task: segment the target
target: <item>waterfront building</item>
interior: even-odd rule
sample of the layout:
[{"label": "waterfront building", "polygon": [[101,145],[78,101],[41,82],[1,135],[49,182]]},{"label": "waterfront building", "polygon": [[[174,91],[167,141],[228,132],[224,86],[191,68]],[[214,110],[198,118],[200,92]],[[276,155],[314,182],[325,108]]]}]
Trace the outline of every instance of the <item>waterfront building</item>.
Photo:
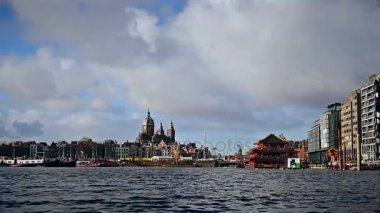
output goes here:
[{"label": "waterfront building", "polygon": [[361,94],[360,90],[356,90],[351,92],[350,96],[345,100],[342,106],[341,115],[341,141],[342,139],[340,150],[340,156],[342,156],[342,164],[346,167],[357,166],[357,158],[360,157],[359,146],[361,146]]},{"label": "waterfront building", "polygon": [[57,159],[59,154],[58,150],[57,143],[53,141],[50,145],[49,147],[48,154],[46,157],[49,159]]},{"label": "waterfront building", "polygon": [[324,160],[323,156],[321,154],[320,150],[321,146],[320,142],[320,121],[319,119],[315,121],[314,120],[313,126],[309,129],[308,134],[308,149],[309,163],[314,164],[322,164],[322,163]]},{"label": "waterfront building", "polygon": [[130,155],[130,147],[124,146],[119,146],[117,147],[116,148],[116,159],[118,160],[122,160],[127,159]]},{"label": "waterfront building", "polygon": [[56,143],[56,153],[54,153],[55,157],[54,155],[53,158],[58,159],[75,159],[76,151],[76,147],[77,147],[75,143],[69,143],[65,141],[60,141]]},{"label": "waterfront building", "polygon": [[76,159],[81,160],[93,160],[104,159],[104,143],[98,143],[94,142],[91,138],[85,137],[78,141],[73,141],[72,144],[76,143]]},{"label": "waterfront building", "polygon": [[15,142],[11,142],[10,144],[12,148],[11,150],[12,150],[11,158],[13,159],[17,157],[18,155],[19,157],[28,156],[30,153],[30,141],[25,143],[21,141],[13,141]]},{"label": "waterfront building", "polygon": [[172,156],[172,148],[174,147],[169,147],[162,139],[161,141],[157,147],[156,147],[155,151],[154,156]]},{"label": "waterfront building", "polygon": [[338,161],[337,160],[338,156],[335,156],[335,154],[331,155],[331,153],[336,153],[339,148],[341,137],[341,118],[340,120],[341,104],[339,103],[333,103],[335,104],[328,105],[327,109],[322,115],[318,121],[314,122],[313,126],[309,131],[308,137],[309,141],[309,155],[310,163],[315,164],[326,164],[337,165]]},{"label": "waterfront building", "polygon": [[119,160],[133,159],[138,156],[138,146],[139,144],[134,143],[136,142],[130,142],[128,141],[116,147],[116,159]]},{"label": "waterfront building", "polygon": [[105,140],[104,143],[104,159],[107,160],[115,160],[116,156],[116,149],[117,145],[116,141],[112,140]]},{"label": "waterfront building", "polygon": [[303,162],[308,162],[308,142],[305,140],[301,141],[297,141],[293,142],[293,146],[295,150],[296,154],[296,157],[300,159],[302,163]]},{"label": "waterfront building", "polygon": [[380,160],[380,150],[379,146],[380,142],[380,101],[379,97],[380,87],[380,75],[372,75],[364,85],[360,88],[361,96],[361,117],[362,133],[362,137],[361,152],[364,163],[373,163]]},{"label": "waterfront building", "polygon": [[34,141],[29,143],[30,152],[29,157],[31,159],[43,159],[47,157],[48,157],[49,153],[49,147],[46,142],[35,143]]},{"label": "waterfront building", "polygon": [[196,143],[187,143],[189,144],[184,145],[186,144],[181,144],[181,156],[196,158],[197,156],[196,154],[198,153],[198,149],[196,145]]},{"label": "waterfront building", "polygon": [[287,159],[295,156],[295,152],[292,146],[291,142],[282,137],[279,137],[273,134],[271,134],[263,139],[255,143],[255,147],[248,152],[249,156],[249,161],[248,165],[252,167],[259,168],[282,168],[286,167],[287,163]]}]

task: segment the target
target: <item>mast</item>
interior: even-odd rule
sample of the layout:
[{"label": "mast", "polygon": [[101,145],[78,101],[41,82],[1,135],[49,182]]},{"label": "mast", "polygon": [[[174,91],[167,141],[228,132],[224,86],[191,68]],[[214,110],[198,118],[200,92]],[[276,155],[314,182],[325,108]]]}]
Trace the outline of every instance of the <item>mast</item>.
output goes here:
[{"label": "mast", "polygon": [[13,150],[12,156],[13,154],[13,159],[17,158],[16,157],[15,150],[14,141],[12,144],[13,149],[12,152]]},{"label": "mast", "polygon": [[203,159],[206,159],[206,151],[205,151],[207,139],[206,141],[206,130],[204,133],[204,141],[203,154]]}]

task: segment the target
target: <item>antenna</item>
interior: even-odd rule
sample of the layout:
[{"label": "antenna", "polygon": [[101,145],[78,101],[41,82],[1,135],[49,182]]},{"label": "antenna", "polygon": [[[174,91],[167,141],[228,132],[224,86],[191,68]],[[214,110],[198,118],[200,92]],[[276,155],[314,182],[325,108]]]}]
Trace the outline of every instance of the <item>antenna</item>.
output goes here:
[{"label": "antenna", "polygon": [[206,135],[206,131],[204,131],[204,145],[206,145],[207,141]]}]

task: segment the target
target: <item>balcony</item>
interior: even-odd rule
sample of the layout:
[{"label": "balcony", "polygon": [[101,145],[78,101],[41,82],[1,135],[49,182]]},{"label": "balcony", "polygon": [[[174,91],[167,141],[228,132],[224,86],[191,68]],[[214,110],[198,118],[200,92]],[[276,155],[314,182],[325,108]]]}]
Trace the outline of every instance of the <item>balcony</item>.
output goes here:
[{"label": "balcony", "polygon": [[286,162],[289,157],[290,156],[258,156],[254,157],[250,157],[250,160],[253,160],[257,162],[279,162],[281,163]]},{"label": "balcony", "polygon": [[257,152],[266,153],[288,153],[293,151],[293,149],[291,148],[275,148],[265,147],[263,148],[256,148],[255,150],[259,151]]}]

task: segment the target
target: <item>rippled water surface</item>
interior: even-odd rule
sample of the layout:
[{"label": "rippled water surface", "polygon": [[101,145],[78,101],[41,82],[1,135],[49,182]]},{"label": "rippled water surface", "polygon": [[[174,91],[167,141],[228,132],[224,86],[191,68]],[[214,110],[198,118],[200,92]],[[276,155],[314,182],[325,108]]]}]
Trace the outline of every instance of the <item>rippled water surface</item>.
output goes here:
[{"label": "rippled water surface", "polygon": [[349,171],[326,171],[306,170],[302,171],[272,170],[257,170],[222,168],[57,168],[41,168],[0,168],[0,212],[123,212],[132,211],[165,212],[169,211],[180,212],[196,211],[217,212],[362,212],[380,212],[380,171],[363,171],[359,172]]}]

